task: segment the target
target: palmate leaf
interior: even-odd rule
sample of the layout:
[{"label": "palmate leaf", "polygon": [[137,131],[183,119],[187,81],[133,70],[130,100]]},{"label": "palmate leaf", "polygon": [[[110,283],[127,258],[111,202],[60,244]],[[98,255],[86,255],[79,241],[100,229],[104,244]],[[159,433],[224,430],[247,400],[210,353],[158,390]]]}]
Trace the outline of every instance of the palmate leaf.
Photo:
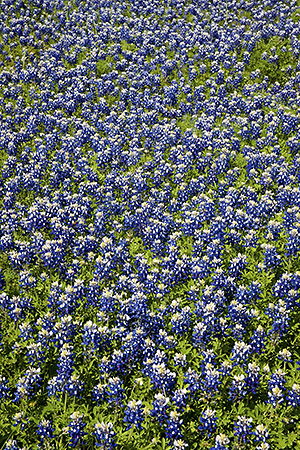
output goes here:
[{"label": "palmate leaf", "polygon": [[280,435],[278,438],[277,443],[279,449],[283,449],[287,448],[289,443],[287,438],[284,436]]}]

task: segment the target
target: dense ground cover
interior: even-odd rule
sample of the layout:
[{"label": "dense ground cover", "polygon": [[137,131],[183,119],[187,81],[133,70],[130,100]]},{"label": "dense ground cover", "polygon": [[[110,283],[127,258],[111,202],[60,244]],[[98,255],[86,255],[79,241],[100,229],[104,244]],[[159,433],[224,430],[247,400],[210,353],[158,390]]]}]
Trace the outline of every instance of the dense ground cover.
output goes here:
[{"label": "dense ground cover", "polygon": [[200,1],[2,0],[0,18],[0,210],[0,333],[0,449],[114,449],[257,449],[293,449],[300,445],[300,336],[299,332],[300,262],[300,162],[299,94],[300,75],[300,1]]}]

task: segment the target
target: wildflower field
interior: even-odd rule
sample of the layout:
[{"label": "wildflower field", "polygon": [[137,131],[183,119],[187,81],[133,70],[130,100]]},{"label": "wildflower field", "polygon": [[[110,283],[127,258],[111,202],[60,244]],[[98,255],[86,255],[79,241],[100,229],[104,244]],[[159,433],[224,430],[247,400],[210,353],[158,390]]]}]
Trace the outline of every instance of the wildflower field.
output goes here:
[{"label": "wildflower field", "polygon": [[300,0],[0,0],[0,450],[93,450],[237,450],[300,449]]}]

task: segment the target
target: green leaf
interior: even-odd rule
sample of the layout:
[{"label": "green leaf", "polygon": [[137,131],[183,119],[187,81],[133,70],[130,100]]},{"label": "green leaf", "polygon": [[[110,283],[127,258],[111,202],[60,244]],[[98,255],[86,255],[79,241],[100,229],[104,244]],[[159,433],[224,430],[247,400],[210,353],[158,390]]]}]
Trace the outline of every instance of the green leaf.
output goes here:
[{"label": "green leaf", "polygon": [[280,449],[282,449],[286,448],[287,444],[286,438],[284,437],[280,434],[278,438],[278,448]]},{"label": "green leaf", "polygon": [[296,436],[295,432],[290,432],[288,435],[288,443],[290,444],[294,443],[295,439],[296,441]]}]

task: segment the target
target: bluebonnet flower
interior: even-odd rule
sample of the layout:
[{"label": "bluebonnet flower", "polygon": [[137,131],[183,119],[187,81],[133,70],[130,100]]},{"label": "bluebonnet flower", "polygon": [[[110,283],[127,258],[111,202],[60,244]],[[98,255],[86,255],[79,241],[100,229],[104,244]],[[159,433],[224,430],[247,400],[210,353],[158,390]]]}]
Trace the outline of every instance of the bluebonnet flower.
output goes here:
[{"label": "bluebonnet flower", "polygon": [[238,365],[245,364],[249,356],[250,350],[251,349],[250,345],[249,345],[242,341],[235,343],[232,351],[232,355],[231,359],[234,363],[234,365]]},{"label": "bluebonnet flower", "polygon": [[264,259],[263,264],[268,268],[272,268],[276,267],[281,264],[281,259],[280,255],[277,252],[276,247],[271,244],[263,244],[261,245],[264,251],[263,253]]},{"label": "bluebonnet flower", "polygon": [[242,373],[238,375],[234,375],[233,378],[232,383],[229,390],[229,399],[233,401],[237,400],[236,399],[240,400],[246,396],[247,392],[247,387],[245,377]]},{"label": "bluebonnet flower", "polygon": [[255,450],[268,450],[270,449],[270,445],[266,442],[264,442],[260,443],[256,448],[255,446]]},{"label": "bluebonnet flower", "polygon": [[84,414],[80,414],[77,410],[70,417],[70,421],[68,426],[69,442],[69,447],[74,448],[80,443],[82,443],[82,439],[86,433],[84,430],[86,423],[83,422]]},{"label": "bluebonnet flower", "polygon": [[266,334],[262,326],[260,325],[259,325],[252,335],[250,340],[250,344],[252,349],[251,351],[260,354],[262,353],[265,347],[265,344]]},{"label": "bluebonnet flower", "polygon": [[271,388],[270,389],[268,393],[268,398],[267,402],[271,404],[273,407],[274,408],[279,404],[283,402],[284,402],[284,394],[282,389],[281,389],[277,386]]},{"label": "bluebonnet flower", "polygon": [[179,365],[180,366],[184,367],[185,366],[187,362],[186,361],[186,356],[185,354],[177,353],[174,356],[174,365],[175,367]]},{"label": "bluebonnet flower", "polygon": [[97,325],[92,322],[93,321],[89,321],[84,325],[83,330],[83,341],[82,345],[84,346],[84,354],[88,356],[89,357],[98,349],[99,345],[100,338],[100,334],[98,330]]},{"label": "bluebonnet flower", "polygon": [[40,385],[42,378],[40,374],[41,368],[29,368],[25,373],[18,381],[16,387],[16,391],[15,396],[13,402],[17,402],[26,397],[31,398],[37,389]]},{"label": "bluebonnet flower", "polygon": [[170,305],[168,309],[169,312],[174,315],[175,314],[180,312],[180,302],[177,300],[173,300]]},{"label": "bluebonnet flower", "polygon": [[180,419],[180,415],[179,413],[175,411],[171,411],[167,419],[166,418],[165,430],[166,436],[169,440],[171,442],[178,439],[182,437],[181,426],[184,420]]},{"label": "bluebonnet flower", "polygon": [[67,391],[70,396],[74,396],[78,398],[82,398],[81,395],[82,392],[84,387],[84,382],[80,380],[79,376],[75,374],[72,374],[68,380],[67,380],[63,390]]},{"label": "bluebonnet flower", "polygon": [[189,395],[189,391],[185,388],[181,389],[178,389],[174,391],[172,397],[172,401],[180,411],[184,411],[188,400]]},{"label": "bluebonnet flower", "polygon": [[241,271],[245,268],[247,263],[246,259],[246,255],[244,255],[238,254],[238,256],[232,260],[230,265],[228,271],[229,276],[234,277],[236,277],[240,275]]},{"label": "bluebonnet flower", "polygon": [[269,433],[267,427],[262,424],[261,424],[257,426],[256,427],[253,433],[255,437],[255,439],[254,437],[255,442],[260,442],[265,443],[266,441],[269,437]]},{"label": "bluebonnet flower", "polygon": [[189,367],[187,371],[184,375],[184,380],[188,385],[188,390],[192,395],[193,396],[200,388],[200,376],[197,372],[193,370]]},{"label": "bluebonnet flower", "polygon": [[99,365],[98,363],[99,370],[101,374],[100,376],[101,378],[102,379],[109,375],[111,371],[111,362],[109,358],[110,357],[104,356],[100,359]]},{"label": "bluebonnet flower", "polygon": [[117,350],[115,349],[112,354],[111,356],[111,360],[110,365],[111,372],[115,372],[119,374],[125,373],[124,372],[127,362],[127,359],[126,354],[124,354],[121,350]]},{"label": "bluebonnet flower", "polygon": [[5,278],[2,272],[0,270],[0,290],[3,290],[5,288],[6,284]]},{"label": "bluebonnet flower", "polygon": [[252,281],[248,287],[248,298],[249,296],[251,300],[255,299],[259,297],[261,293],[261,284],[257,281]]},{"label": "bluebonnet flower", "polygon": [[27,345],[27,355],[29,363],[30,363],[34,364],[35,362],[39,363],[40,362],[44,362],[43,354],[44,352],[41,347],[42,347],[42,344],[39,342],[35,343],[35,342],[32,343]]},{"label": "bluebonnet flower", "polygon": [[12,319],[16,322],[18,322],[21,318],[25,319],[26,315],[26,311],[27,313],[31,308],[32,310],[32,299],[30,298],[25,297],[13,296],[10,301],[9,309],[8,313],[11,319]]},{"label": "bluebonnet flower", "polygon": [[288,258],[292,256],[296,256],[298,253],[300,249],[300,237],[298,228],[293,228],[289,230],[289,236],[287,242],[285,246],[286,253],[285,253]]},{"label": "bluebonnet flower", "polygon": [[87,298],[91,300],[90,304],[95,304],[99,305],[99,307],[100,311],[107,312],[113,312],[115,309],[115,305],[116,301],[114,297],[114,295],[112,291],[108,289],[104,289],[101,293],[100,286],[100,285],[98,281],[93,282],[89,287],[90,289],[87,294]]},{"label": "bluebonnet flower", "polygon": [[288,229],[288,230],[292,229],[297,220],[296,214],[298,213],[298,208],[296,207],[293,208],[287,208],[284,213],[283,220],[283,224],[284,228]]},{"label": "bluebonnet flower", "polygon": [[294,408],[298,406],[300,406],[300,385],[296,383],[294,383],[291,389],[288,391],[287,400],[288,405],[290,405]]},{"label": "bluebonnet flower", "polygon": [[292,362],[291,354],[292,353],[287,350],[288,349],[284,349],[279,352],[278,357],[279,359],[285,362]]},{"label": "bluebonnet flower", "polygon": [[227,444],[231,443],[230,442],[229,437],[224,434],[220,434],[216,436],[215,441],[215,446],[210,449],[211,450],[228,450]]},{"label": "bluebonnet flower", "polygon": [[109,347],[111,339],[111,332],[107,326],[101,326],[97,327],[92,321],[88,321],[84,326],[83,333],[83,345],[85,349],[84,354],[89,357],[96,351],[106,349]]},{"label": "bluebonnet flower", "polygon": [[208,438],[212,437],[210,436],[215,433],[217,428],[217,422],[216,411],[210,409],[206,409],[200,418],[200,424],[198,427],[199,431],[203,434],[205,434]]},{"label": "bluebonnet flower", "polygon": [[247,369],[247,374],[246,383],[249,390],[255,395],[259,386],[260,374],[259,375],[260,370],[259,366],[255,363],[249,363]]},{"label": "bluebonnet flower", "polygon": [[29,422],[29,418],[24,417],[24,411],[21,412],[16,414],[15,415],[13,418],[14,421],[13,426],[15,427],[19,425],[20,425],[20,428],[22,432],[25,426],[27,422],[28,424]]},{"label": "bluebonnet flower", "polygon": [[39,447],[43,447],[44,441],[49,442],[48,440],[54,439],[54,434],[53,434],[55,430],[52,426],[52,421],[50,420],[43,419],[39,424],[38,426],[37,433],[39,437],[40,442],[39,443]]},{"label": "bluebonnet flower", "polygon": [[0,399],[4,399],[9,397],[10,393],[9,395],[10,390],[8,386],[8,379],[7,381],[6,377],[0,376]]},{"label": "bluebonnet flower", "polygon": [[211,269],[211,263],[209,257],[205,254],[201,260],[199,257],[192,258],[192,262],[191,275],[192,279],[201,279],[205,278],[210,275]]},{"label": "bluebonnet flower", "polygon": [[[286,297],[289,295],[287,295],[292,286],[293,282],[293,276],[290,274],[284,273],[280,278],[274,285],[273,288],[273,292],[276,297]],[[285,304],[281,303],[281,307]]]},{"label": "bluebonnet flower", "polygon": [[123,353],[125,361],[131,361],[132,367],[138,360],[142,359],[142,352],[145,333],[142,328],[136,328],[125,337],[122,342],[121,350]]},{"label": "bluebonnet flower", "polygon": [[94,430],[93,435],[95,436],[96,440],[95,446],[102,448],[104,450],[113,450],[116,446],[117,445],[115,441],[116,432],[113,429],[113,424],[110,422],[106,423],[102,422],[97,422],[94,427]]},{"label": "bluebonnet flower", "polygon": [[223,376],[229,375],[231,372],[233,365],[231,362],[232,361],[226,361],[226,360],[221,363],[220,373],[221,372]]},{"label": "bluebonnet flower", "polygon": [[60,296],[63,292],[62,285],[61,285],[56,281],[54,282],[53,282],[50,288],[50,291],[49,296],[47,300],[48,306],[51,309],[56,309],[58,300]]},{"label": "bluebonnet flower", "polygon": [[141,423],[143,422],[144,418],[144,409],[142,405],[142,401],[141,400],[135,401],[136,400],[132,400],[128,402],[127,408],[125,412],[124,422],[127,423],[127,430],[131,428],[133,423],[138,429],[142,429],[142,427]]},{"label": "bluebonnet flower", "polygon": [[168,334],[165,330],[161,329],[160,328],[157,339],[159,344],[163,346],[163,347],[167,349],[176,347],[177,343],[173,335],[168,335]]},{"label": "bluebonnet flower", "polygon": [[93,390],[92,395],[93,393],[93,400],[99,405],[104,401],[105,401],[107,397],[106,390],[107,384],[102,384],[100,383],[94,387]]},{"label": "bluebonnet flower", "polygon": [[144,357],[144,361],[146,361],[148,359],[153,357],[155,353],[156,348],[155,344],[150,338],[146,338],[144,341],[143,352]]},{"label": "bluebonnet flower", "polygon": [[185,332],[187,332],[191,323],[191,316],[190,307],[184,307],[181,312],[177,312],[171,317],[172,330],[175,334],[179,334],[181,335]]},{"label": "bluebonnet flower", "polygon": [[158,420],[159,424],[162,425],[166,420],[168,416],[167,411],[169,407],[169,397],[165,397],[162,393],[159,393],[154,396],[155,400],[152,403],[152,408],[150,411],[150,415]]},{"label": "bluebonnet flower", "polygon": [[152,366],[152,369],[150,374],[149,375],[154,389],[158,388],[164,391],[169,391],[175,386],[176,382],[176,373],[170,371],[166,366],[165,362],[159,362],[156,364],[155,362]]},{"label": "bluebonnet flower", "polygon": [[211,363],[207,363],[202,371],[203,377],[201,380],[201,386],[205,394],[215,396],[218,391],[218,387],[221,383],[220,376],[220,372],[214,368],[212,364]]},{"label": "bluebonnet flower", "polygon": [[[61,317],[60,321],[56,322],[52,330],[52,336],[51,340],[55,346],[60,348],[64,344],[68,344],[72,339],[79,325],[79,322],[73,320],[71,315],[65,315]],[[69,348],[66,345],[65,349]],[[71,353],[70,356],[71,358]]]},{"label": "bluebonnet flower", "polygon": [[119,377],[112,377],[114,378],[109,378],[106,389],[107,397],[108,402],[113,405],[118,406],[122,406],[122,402],[125,397],[123,391],[124,393],[124,390],[122,386],[122,382]]},{"label": "bluebonnet flower", "polygon": [[289,326],[290,315],[289,317],[290,310],[287,308],[287,304],[283,300],[279,300],[278,304],[270,303],[268,306],[266,313],[273,321],[272,327],[268,334],[270,334],[281,337],[286,333]]},{"label": "bluebonnet flower", "polygon": [[277,404],[279,404],[285,401],[284,395],[286,379],[285,381],[285,374],[281,369],[277,369],[271,376],[271,378],[268,383],[269,390],[268,393],[268,398],[267,402],[271,404],[275,408]]},{"label": "bluebonnet flower", "polygon": [[29,288],[36,287],[37,283],[37,282],[36,278],[31,275],[29,271],[25,270],[26,271],[21,271],[19,274],[19,284],[21,288]]},{"label": "bluebonnet flower", "polygon": [[74,347],[68,343],[64,343],[61,349],[60,355],[58,359],[58,365],[57,370],[58,374],[60,377],[65,379],[71,375],[74,370],[73,365],[74,361],[74,357],[75,355],[73,351]]},{"label": "bluebonnet flower", "polygon": [[193,340],[194,345],[201,348],[205,346],[208,342],[211,334],[210,331],[209,327],[203,322],[198,322],[195,326],[193,330],[192,340]]},{"label": "bluebonnet flower", "polygon": [[32,335],[33,329],[33,327],[27,322],[22,323],[24,324],[19,325],[20,333],[19,337],[22,338],[23,341],[26,341],[33,338],[33,333]]},{"label": "bluebonnet flower", "polygon": [[178,440],[174,440],[172,450],[183,450],[187,448],[188,446],[187,442],[186,444],[182,439],[176,439]]},{"label": "bluebonnet flower", "polygon": [[251,434],[251,431],[253,419],[252,418],[248,418],[244,416],[238,416],[237,419],[234,424],[234,434],[237,438],[238,442],[242,442],[244,443],[249,442],[249,438]]},{"label": "bluebonnet flower", "polygon": [[19,450],[19,448],[16,440],[15,440],[10,439],[6,441],[4,448],[4,450]]}]

